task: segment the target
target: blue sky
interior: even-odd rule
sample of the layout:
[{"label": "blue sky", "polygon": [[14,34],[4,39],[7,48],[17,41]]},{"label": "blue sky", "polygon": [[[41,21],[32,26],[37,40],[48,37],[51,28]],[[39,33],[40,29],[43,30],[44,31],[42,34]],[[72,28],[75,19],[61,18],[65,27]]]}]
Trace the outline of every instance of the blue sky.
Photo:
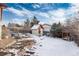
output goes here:
[{"label": "blue sky", "polygon": [[75,6],[73,4],[65,3],[7,3],[7,5],[6,3],[7,7],[8,8],[4,9],[3,14],[3,23],[8,24],[10,22],[12,22],[22,24],[23,22],[24,21],[28,18],[30,20],[34,17],[32,16],[36,16],[38,20],[42,22],[49,23],[50,24],[51,22],[51,24],[55,22],[60,22],[58,21],[63,22],[64,22],[65,19],[73,15],[73,10],[72,12],[73,8],[71,8]]}]

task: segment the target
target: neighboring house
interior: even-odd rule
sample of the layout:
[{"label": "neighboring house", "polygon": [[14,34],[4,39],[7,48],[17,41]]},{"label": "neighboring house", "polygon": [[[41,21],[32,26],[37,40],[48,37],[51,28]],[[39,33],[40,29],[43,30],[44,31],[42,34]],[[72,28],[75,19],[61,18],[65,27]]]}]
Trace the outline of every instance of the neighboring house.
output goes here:
[{"label": "neighboring house", "polygon": [[50,33],[51,25],[47,24],[43,24],[44,32],[43,30],[44,34],[45,35],[50,35]]},{"label": "neighboring house", "polygon": [[51,25],[47,24],[43,22],[39,22],[39,24],[43,26],[44,30],[43,31],[43,35],[45,35],[49,36],[50,34]]},{"label": "neighboring house", "polygon": [[43,35],[43,31],[44,29],[42,25],[37,24],[35,25],[30,29],[32,30],[32,34],[33,34],[41,36]]}]

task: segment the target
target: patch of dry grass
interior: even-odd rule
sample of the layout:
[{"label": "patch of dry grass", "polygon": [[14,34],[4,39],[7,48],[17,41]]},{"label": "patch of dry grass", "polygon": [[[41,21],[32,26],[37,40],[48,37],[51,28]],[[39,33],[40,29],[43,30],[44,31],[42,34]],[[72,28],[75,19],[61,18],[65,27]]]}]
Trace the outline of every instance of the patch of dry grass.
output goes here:
[{"label": "patch of dry grass", "polygon": [[17,41],[11,38],[7,38],[9,39],[1,39],[0,42],[0,48],[5,48],[9,46],[10,46],[16,42]]}]

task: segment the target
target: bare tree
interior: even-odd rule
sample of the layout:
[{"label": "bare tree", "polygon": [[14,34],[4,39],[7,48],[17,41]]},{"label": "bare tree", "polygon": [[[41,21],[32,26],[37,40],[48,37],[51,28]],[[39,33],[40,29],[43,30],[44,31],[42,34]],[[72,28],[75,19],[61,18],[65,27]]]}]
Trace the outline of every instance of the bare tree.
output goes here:
[{"label": "bare tree", "polygon": [[77,13],[77,16],[75,16],[67,20],[67,26],[69,31],[70,31],[72,39],[74,39],[74,40],[79,46],[79,18]]}]

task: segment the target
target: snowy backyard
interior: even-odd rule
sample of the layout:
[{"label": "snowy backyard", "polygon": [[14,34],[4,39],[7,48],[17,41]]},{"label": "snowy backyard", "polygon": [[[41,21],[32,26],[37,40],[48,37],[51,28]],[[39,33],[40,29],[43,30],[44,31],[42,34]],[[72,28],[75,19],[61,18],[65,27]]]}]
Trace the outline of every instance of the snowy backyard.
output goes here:
[{"label": "snowy backyard", "polygon": [[79,4],[67,3],[47,3],[43,4],[35,3],[16,3],[18,4],[14,3],[10,3],[12,4],[6,3],[0,3],[0,21],[1,19],[0,24],[1,22],[0,27],[0,56],[79,56]]},{"label": "snowy backyard", "polygon": [[77,47],[77,46],[72,40],[71,42],[67,41],[57,38],[48,37],[44,36],[40,37],[33,35],[30,36],[33,37],[37,42],[36,46],[34,47],[36,47],[35,51],[35,55],[38,56],[79,56],[79,47]]}]

